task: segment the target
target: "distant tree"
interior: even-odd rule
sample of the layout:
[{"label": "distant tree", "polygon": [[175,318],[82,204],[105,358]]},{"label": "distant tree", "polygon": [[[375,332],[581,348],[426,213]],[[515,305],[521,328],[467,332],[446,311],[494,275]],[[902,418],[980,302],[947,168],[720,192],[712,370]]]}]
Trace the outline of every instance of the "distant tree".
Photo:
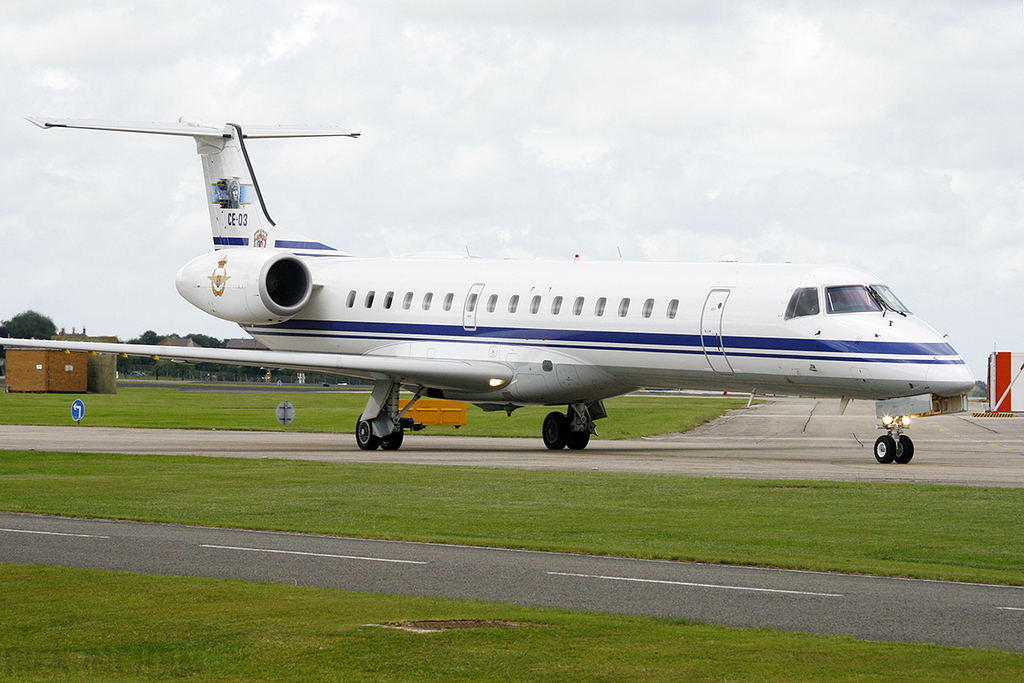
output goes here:
[{"label": "distant tree", "polygon": [[130,340],[127,343],[134,344],[156,345],[165,337],[158,335],[154,330],[148,330],[138,337]]},{"label": "distant tree", "polygon": [[33,310],[27,310],[2,323],[10,337],[26,339],[51,339],[56,333],[57,329],[52,319]]},{"label": "distant tree", "polygon": [[[5,324],[0,323],[0,337],[10,337],[12,336],[9,331]],[[6,347],[0,347],[0,359],[4,359],[5,355]]]}]

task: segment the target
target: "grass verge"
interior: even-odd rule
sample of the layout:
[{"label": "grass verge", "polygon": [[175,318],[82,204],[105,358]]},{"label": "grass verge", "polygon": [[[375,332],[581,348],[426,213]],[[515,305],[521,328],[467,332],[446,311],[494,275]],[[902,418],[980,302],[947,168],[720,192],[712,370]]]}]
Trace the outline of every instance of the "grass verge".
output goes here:
[{"label": "grass verge", "polygon": [[[199,390],[193,385],[168,382],[167,387],[120,387],[116,395],[21,394],[0,392],[0,424],[41,425],[71,425],[70,410],[72,401],[80,397],[87,407],[82,426],[321,432],[351,433],[366,404],[368,393],[306,390],[295,392]],[[744,406],[746,399],[694,397],[626,396],[606,401],[609,417],[597,423],[601,438],[623,439],[668,432],[684,432],[715,418],[727,410]],[[461,427],[429,427],[427,433],[441,435],[518,437],[538,438],[543,417],[553,408],[535,407],[521,408],[508,417],[505,413],[487,413],[474,406],[468,406],[468,425]],[[275,408],[283,400],[291,402],[296,408],[296,420],[286,428],[276,423]]]},{"label": "grass verge", "polygon": [[[650,619],[576,613],[442,600],[357,594],[340,591],[226,581],[139,576],[111,572],[0,564],[0,678],[7,680],[109,682],[149,680],[228,681],[546,681],[783,681],[991,682],[1020,680],[1024,655],[923,645],[871,643],[851,639],[698,625]],[[454,619],[516,622],[517,627],[465,629],[423,635],[367,624]]]},{"label": "grass verge", "polygon": [[1024,585],[1024,540],[1019,531],[1024,512],[1024,498],[1014,489],[894,484],[703,479],[676,476],[329,463],[300,461],[0,451],[0,509],[8,511],[407,540],[905,576]]}]

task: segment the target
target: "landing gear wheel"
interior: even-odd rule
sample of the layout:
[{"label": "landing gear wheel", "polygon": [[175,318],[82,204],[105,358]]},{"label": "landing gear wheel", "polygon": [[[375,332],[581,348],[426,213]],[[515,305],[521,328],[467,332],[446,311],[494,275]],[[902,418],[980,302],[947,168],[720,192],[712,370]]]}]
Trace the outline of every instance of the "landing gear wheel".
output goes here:
[{"label": "landing gear wheel", "polygon": [[381,438],[381,449],[387,451],[398,451],[402,444],[404,439],[404,430],[400,429],[391,434]]},{"label": "landing gear wheel", "polygon": [[566,447],[569,442],[571,431],[570,423],[566,415],[558,412],[551,412],[545,417],[542,427],[542,435],[545,446],[551,450],[560,450]]},{"label": "landing gear wheel", "polygon": [[877,461],[882,464],[887,464],[893,462],[897,454],[897,448],[895,440],[892,436],[885,435],[879,437],[874,444],[874,454]]},{"label": "landing gear wheel", "polygon": [[567,447],[571,450],[581,450],[585,449],[589,442],[591,436],[589,432],[570,432],[567,442]]},{"label": "landing gear wheel", "polygon": [[894,458],[895,463],[900,464],[906,464],[910,462],[914,454],[914,445],[910,438],[902,435],[897,445],[897,452]]},{"label": "landing gear wheel", "polygon": [[377,449],[381,443],[381,439],[373,434],[371,423],[365,420],[358,420],[355,433],[357,445],[361,450],[370,451]]}]

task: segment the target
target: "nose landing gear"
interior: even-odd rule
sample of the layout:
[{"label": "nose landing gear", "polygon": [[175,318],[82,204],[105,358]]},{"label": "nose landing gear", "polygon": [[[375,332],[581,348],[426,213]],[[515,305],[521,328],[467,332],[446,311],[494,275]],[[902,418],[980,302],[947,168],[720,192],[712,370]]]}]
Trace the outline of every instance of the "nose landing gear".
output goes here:
[{"label": "nose landing gear", "polygon": [[908,464],[914,456],[914,445],[911,439],[903,434],[903,430],[909,426],[910,417],[899,417],[895,418],[884,416],[882,428],[887,429],[887,434],[879,437],[874,444],[874,454],[878,463],[885,464],[894,462],[898,464]]}]

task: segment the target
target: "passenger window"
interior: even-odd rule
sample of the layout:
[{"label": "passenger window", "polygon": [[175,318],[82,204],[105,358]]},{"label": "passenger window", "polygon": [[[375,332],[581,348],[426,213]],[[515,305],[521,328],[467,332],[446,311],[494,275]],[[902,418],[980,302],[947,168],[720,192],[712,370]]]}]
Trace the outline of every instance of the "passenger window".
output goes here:
[{"label": "passenger window", "polygon": [[348,295],[346,303],[347,308],[353,308],[356,300],[357,293],[355,290],[351,290]]},{"label": "passenger window", "polygon": [[649,298],[645,302],[643,309],[643,318],[650,318],[652,314],[654,306],[654,299]]},{"label": "passenger window", "polygon": [[829,314],[838,313],[881,311],[881,307],[865,286],[861,285],[847,285],[826,288],[826,309]]},{"label": "passenger window", "polygon": [[414,296],[413,292],[409,291],[411,292],[407,292],[404,298],[402,307],[406,310],[410,309]]},{"label": "passenger window", "polygon": [[607,301],[606,297],[600,297],[597,301],[595,307],[595,315],[599,317],[603,316],[606,307]]},{"label": "passenger window", "polygon": [[584,305],[585,301],[584,297],[580,296],[575,301],[573,307],[573,315],[577,316],[581,315]]},{"label": "passenger window", "polygon": [[667,318],[672,319],[676,318],[679,303],[678,299],[673,299],[669,302],[668,307],[666,312]]},{"label": "passenger window", "polygon": [[619,317],[625,317],[627,316],[630,304],[630,300],[628,297],[622,299],[619,306],[618,311]]},{"label": "passenger window", "polygon": [[513,314],[517,311],[519,300],[520,299],[519,295],[511,295],[508,306],[508,312]]},{"label": "passenger window", "polygon": [[469,297],[467,302],[466,309],[468,312],[472,312],[475,310],[478,298],[478,294],[474,291]]},{"label": "passenger window", "polygon": [[429,310],[432,302],[433,292],[428,292],[424,294],[422,305],[422,309],[425,311]]},{"label": "passenger window", "polygon": [[817,288],[802,288],[794,291],[789,302],[785,315],[786,320],[798,317],[817,315],[820,311],[818,292]]},{"label": "passenger window", "polygon": [[384,309],[390,309],[394,298],[394,291],[390,291],[386,293],[384,300]]},{"label": "passenger window", "polygon": [[371,308],[375,297],[375,292],[371,290],[367,294],[365,298],[364,303],[365,308]]},{"label": "passenger window", "polygon": [[454,294],[450,292],[446,294],[446,295],[443,301],[443,311],[449,311],[451,310],[454,298]]},{"label": "passenger window", "polygon": [[530,309],[530,313],[535,315],[539,311],[541,303],[541,296],[537,295],[532,298]]},{"label": "passenger window", "polygon": [[498,299],[498,294],[492,294],[489,298],[487,304],[487,311],[490,313],[494,313]]},{"label": "passenger window", "polygon": [[551,309],[551,313],[554,315],[559,315],[563,299],[563,296],[555,296],[552,302]]}]

